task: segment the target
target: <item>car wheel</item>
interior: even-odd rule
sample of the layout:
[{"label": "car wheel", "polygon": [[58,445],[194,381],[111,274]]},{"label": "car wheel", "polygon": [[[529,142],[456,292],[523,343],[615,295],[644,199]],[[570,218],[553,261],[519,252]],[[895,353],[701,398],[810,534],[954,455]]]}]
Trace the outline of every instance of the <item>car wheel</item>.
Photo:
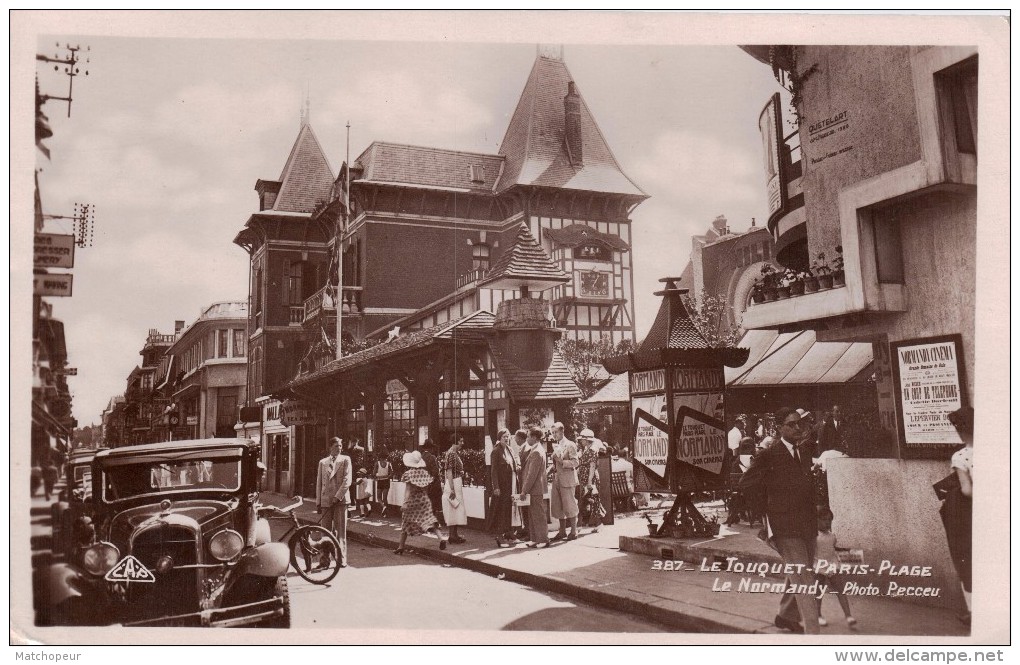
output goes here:
[{"label": "car wheel", "polygon": [[272,594],[270,597],[282,598],[282,614],[277,615],[267,620],[263,623],[263,627],[270,628],[290,628],[290,606],[288,582],[286,576],[281,576],[276,579],[272,589]]}]

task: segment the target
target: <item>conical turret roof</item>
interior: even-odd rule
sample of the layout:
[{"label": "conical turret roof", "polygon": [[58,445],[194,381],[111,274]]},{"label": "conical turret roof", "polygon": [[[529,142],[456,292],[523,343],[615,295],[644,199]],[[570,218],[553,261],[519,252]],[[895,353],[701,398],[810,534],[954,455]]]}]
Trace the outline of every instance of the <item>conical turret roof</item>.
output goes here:
[{"label": "conical turret roof", "polygon": [[518,234],[512,246],[504,252],[480,284],[489,288],[512,289],[527,286],[530,291],[541,291],[569,281],[569,276],[553,263],[549,256],[534,237],[525,223],[521,223]]},{"label": "conical turret roof", "polygon": [[272,207],[275,211],[298,212],[311,212],[318,203],[327,201],[335,178],[319,142],[310,124],[304,121],[279,178],[280,190]]},{"label": "conical turret roof", "polygon": [[515,185],[530,185],[633,195],[644,199],[646,195],[621,169],[584,100],[580,96],[580,118],[583,164],[573,164],[566,148],[564,98],[573,79],[564,62],[558,58],[540,55],[535,62],[500,146],[499,153],[505,157],[504,170],[496,186],[497,194]]}]

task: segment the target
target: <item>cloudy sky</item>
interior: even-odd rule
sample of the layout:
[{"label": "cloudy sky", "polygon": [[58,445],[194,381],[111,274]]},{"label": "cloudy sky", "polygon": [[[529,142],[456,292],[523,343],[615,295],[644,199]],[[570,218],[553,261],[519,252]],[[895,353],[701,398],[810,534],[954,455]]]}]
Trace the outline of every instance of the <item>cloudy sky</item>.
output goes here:
[{"label": "cloudy sky", "polygon": [[[97,421],[110,396],[121,393],[149,328],[171,331],[175,318],[192,322],[209,303],[246,298],[247,254],[231,240],[257,206],[254,181],[278,177],[297,133],[303,94],[310,96],[312,124],[336,172],[345,157],[344,125],[350,120],[352,159],[374,140],[495,153],[537,53],[535,44],[236,39],[131,38],[63,33],[39,38],[36,48],[51,56],[56,39],[90,46],[89,77],[76,79],[71,119],[58,101],[45,105],[55,134],[47,143],[53,159],[38,159],[41,194],[46,214],[68,214],[77,200],[96,205],[95,246],[77,251],[73,298],[55,299],[55,316],[65,321],[70,363],[80,371],[71,381],[75,415],[83,425]],[[761,148],[756,121],[762,106],[778,87],[769,69],[734,46],[618,46],[566,45],[564,59],[623,169],[652,197],[633,213],[637,329],[640,338],[648,329],[658,306],[658,278],[680,273],[689,257],[691,236],[703,232],[715,216],[725,214],[734,230],[746,230],[754,216],[761,225],[766,217]],[[67,80],[40,65],[39,80],[43,93],[64,94]],[[69,231],[67,222],[53,221],[48,231]]]}]

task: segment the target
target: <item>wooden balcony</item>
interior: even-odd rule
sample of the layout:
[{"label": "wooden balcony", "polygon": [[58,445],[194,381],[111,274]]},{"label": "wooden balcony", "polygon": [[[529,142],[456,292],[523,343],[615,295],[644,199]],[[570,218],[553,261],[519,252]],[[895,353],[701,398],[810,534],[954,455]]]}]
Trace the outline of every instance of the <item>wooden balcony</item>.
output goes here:
[{"label": "wooden balcony", "polygon": [[[323,287],[304,302],[301,322],[308,322],[321,315],[328,316],[336,316],[336,304],[333,299],[334,287]],[[362,286],[345,286],[343,289],[342,310],[343,315],[356,314],[361,314],[362,310],[361,302]]]}]

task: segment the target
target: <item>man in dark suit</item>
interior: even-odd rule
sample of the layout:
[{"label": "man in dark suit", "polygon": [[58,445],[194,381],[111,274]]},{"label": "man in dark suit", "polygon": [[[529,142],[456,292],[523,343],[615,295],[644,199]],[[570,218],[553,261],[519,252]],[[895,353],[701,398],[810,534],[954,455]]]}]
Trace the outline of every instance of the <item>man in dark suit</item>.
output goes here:
[{"label": "man in dark suit", "polygon": [[829,419],[828,417],[822,426],[819,438],[819,453],[834,449],[837,450],[841,448],[842,439],[844,435],[844,430],[845,424],[841,416],[841,412],[839,406],[833,406]]},{"label": "man in dark suit", "polygon": [[[741,479],[739,485],[740,490],[753,504],[763,505],[767,520],[766,527],[769,543],[773,545],[786,563],[797,566],[796,571],[787,577],[787,584],[805,585],[810,586],[814,580],[813,568],[817,533],[817,522],[814,479],[811,470],[812,461],[810,451],[798,449],[796,443],[802,439],[800,415],[792,409],[784,407],[775,412],[775,421],[779,429],[779,440],[771,447],[759,453]],[[779,612],[774,622],[777,627],[799,633],[819,634],[817,602],[811,593],[793,594],[788,592],[783,595]],[[799,621],[802,616],[804,620],[803,627]]]}]

